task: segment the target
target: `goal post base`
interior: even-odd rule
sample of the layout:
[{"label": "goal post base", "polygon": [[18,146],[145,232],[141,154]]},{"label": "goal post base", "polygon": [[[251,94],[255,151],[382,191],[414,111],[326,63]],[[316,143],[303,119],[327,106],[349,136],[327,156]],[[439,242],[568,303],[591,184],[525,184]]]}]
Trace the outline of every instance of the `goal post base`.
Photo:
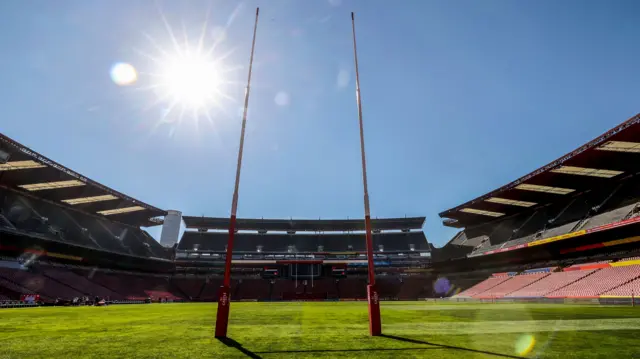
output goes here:
[{"label": "goal post base", "polygon": [[230,307],[230,287],[228,286],[222,285],[219,290],[218,295],[218,302],[216,322],[215,331],[215,338],[227,338],[227,330],[229,317]]},{"label": "goal post base", "polygon": [[379,296],[375,285],[367,285],[367,294],[369,314],[369,331],[371,336],[379,336],[382,334],[381,327],[381,321],[379,300]]}]

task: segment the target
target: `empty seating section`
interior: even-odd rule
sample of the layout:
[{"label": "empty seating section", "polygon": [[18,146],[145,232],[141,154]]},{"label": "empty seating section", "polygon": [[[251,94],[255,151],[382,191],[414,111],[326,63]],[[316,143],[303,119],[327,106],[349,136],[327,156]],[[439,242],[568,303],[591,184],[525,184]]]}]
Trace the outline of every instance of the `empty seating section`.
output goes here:
[{"label": "empty seating section", "polygon": [[403,284],[398,278],[386,278],[382,277],[382,278],[377,279],[376,283],[378,292],[380,298],[397,298]]},{"label": "empty seating section", "polygon": [[365,279],[355,278],[344,278],[339,280],[338,285],[338,290],[341,298],[351,298],[355,299],[366,298],[366,287],[367,283]]},{"label": "empty seating section", "polygon": [[150,251],[152,256],[160,258],[167,258],[167,250],[161,245],[145,230],[143,230],[134,232],[139,240],[147,245]]},{"label": "empty seating section", "polygon": [[154,299],[161,296],[169,296],[168,292],[175,297],[180,297],[180,293],[176,291],[172,292],[168,282],[168,278],[152,276],[140,276],[129,274],[111,273],[96,271],[92,273],[83,273],[91,280],[129,300],[142,300],[150,297]]},{"label": "empty seating section", "polygon": [[536,239],[541,239],[553,237],[571,232],[574,227],[578,224],[578,221],[574,221],[559,226],[550,228],[543,231],[540,237]]},{"label": "empty seating section", "polygon": [[434,295],[437,297],[442,297],[453,296],[461,293],[479,283],[484,280],[476,277],[468,278],[460,277],[462,278],[439,278],[436,282],[440,281],[444,281],[442,285],[434,285]]},{"label": "empty seating section", "polygon": [[[218,300],[218,294],[220,287],[223,283],[222,279],[212,278],[207,278],[200,294],[199,297],[200,300]],[[232,282],[232,288],[235,286]]]},{"label": "empty seating section", "polygon": [[511,293],[515,292],[515,291],[531,284],[549,275],[549,273],[533,273],[531,274],[523,274],[511,277],[511,279],[504,282],[486,291],[475,296],[477,298],[500,298]]},{"label": "empty seating section", "polygon": [[20,287],[25,288],[34,293],[36,293],[48,299],[63,298],[70,298],[82,296],[83,294],[63,284],[45,277],[39,274],[23,270],[0,267],[0,277]]},{"label": "empty seating section", "polygon": [[622,220],[632,211],[636,204],[635,203],[629,205],[600,214],[594,216],[588,220],[582,228],[583,229],[589,229],[610,223],[617,222]]},{"label": "empty seating section", "polygon": [[397,296],[399,300],[414,300],[418,298],[424,298],[433,296],[433,291],[431,283],[420,278],[404,278]]},{"label": "empty seating section", "polygon": [[490,241],[492,245],[496,245],[503,244],[511,239],[514,233],[514,229],[518,228],[525,222],[529,215],[519,215],[515,217],[503,220],[494,226],[493,227],[489,235]]},{"label": "empty seating section", "polygon": [[527,240],[525,238],[531,237],[539,230],[545,226],[549,218],[549,211],[547,207],[545,207],[535,211],[534,213],[530,214],[522,224],[514,230],[512,238],[516,238],[511,240],[507,246],[515,245],[528,242],[531,239]]},{"label": "empty seating section", "polygon": [[492,288],[512,278],[508,276],[493,276],[489,278],[462,292],[456,295],[460,297],[473,297],[483,293]]},{"label": "empty seating section", "polygon": [[71,244],[91,247],[126,254],[141,256],[151,256],[163,258],[168,258],[170,254],[155,241],[138,228],[131,227],[76,211],[66,209],[51,203],[32,198],[28,198],[0,188],[0,227],[8,227],[32,233],[36,232],[53,240],[67,242]]},{"label": "empty seating section", "polygon": [[174,276],[171,280],[171,284],[176,287],[177,290],[185,296],[185,299],[195,299],[200,297],[200,294],[205,284],[205,278],[189,277],[178,277]]},{"label": "empty seating section", "polygon": [[634,280],[621,285],[618,287],[601,294],[604,296],[613,296],[638,297],[640,293],[640,278]]},{"label": "empty seating section", "polygon": [[[21,286],[7,279],[3,278],[0,273],[0,288],[5,290],[3,290],[3,292],[7,292],[9,291],[14,293],[16,297],[17,297],[22,294],[33,294],[35,293],[31,290],[27,288]],[[19,299],[17,298],[12,298],[15,299]]]},{"label": "empty seating section", "polygon": [[629,266],[603,268],[598,270],[590,276],[548,294],[547,297],[595,297],[607,291],[615,288],[640,276],[640,266],[635,265]]},{"label": "empty seating section", "polygon": [[552,273],[545,277],[533,283],[507,295],[504,297],[542,297],[558,289],[568,285],[587,276],[596,270],[577,270],[579,271],[556,272]]},{"label": "empty seating section", "polygon": [[[447,281],[446,288],[440,288],[427,277],[408,277],[380,276],[377,281],[379,297],[383,299],[411,300],[452,295],[459,298],[475,298],[479,299],[540,297],[555,298],[596,298],[602,296],[629,296],[640,293],[640,265],[632,264],[585,270],[578,267],[608,263],[608,260],[573,265],[560,272],[550,272],[556,268],[533,269],[518,275],[495,275],[480,282],[476,279],[463,277]],[[38,265],[28,270],[0,267],[0,296],[15,300],[22,294],[38,294],[47,302],[53,302],[56,298],[67,299],[83,296],[96,296],[113,300],[142,300],[149,297],[153,300],[166,299],[175,300],[179,299],[216,301],[222,278],[216,277],[175,276],[172,280],[164,276],[138,274]],[[323,299],[328,298],[365,299],[367,281],[363,276],[338,279],[324,278],[300,280],[251,278],[233,279],[231,283],[231,300]],[[455,292],[466,287],[471,287],[458,294]],[[626,260],[636,260],[640,257],[631,257]]]},{"label": "empty seating section", "polygon": [[607,211],[611,209],[633,205],[637,204],[640,196],[640,184],[635,177],[627,180],[623,183],[621,188],[616,192],[614,197],[610,199],[606,207],[601,210],[601,212]]},{"label": "empty seating section", "polygon": [[160,288],[156,288],[156,289],[149,290],[145,290],[145,292],[150,299],[154,301],[167,300],[175,301],[183,298],[178,295],[177,295],[172,292],[165,289]]},{"label": "empty seating section", "polygon": [[119,299],[125,299],[122,296],[102,286],[91,281],[85,277],[71,271],[63,268],[48,267],[43,269],[44,275],[60,282],[74,289],[83,294],[91,297],[98,296],[102,298],[107,298],[116,300]]},{"label": "empty seating section", "polygon": [[464,243],[471,237],[467,237],[467,233],[464,231],[459,231],[449,242],[449,244],[464,245]]},{"label": "empty seating section", "polygon": [[[291,235],[279,234],[265,234],[239,233],[235,236],[234,247],[234,253],[249,252],[257,252],[257,247],[261,245],[261,252],[318,252],[341,251],[366,251],[364,234],[295,234]],[[426,250],[430,248],[423,232],[411,232],[409,233],[385,233],[373,235],[374,247],[376,251],[382,249],[386,252],[393,251],[409,251],[411,247],[415,250]],[[228,234],[224,232],[205,232],[185,231],[177,249],[186,250],[224,251],[228,240]]]},{"label": "empty seating section", "polygon": [[333,278],[324,278],[322,279],[314,280],[313,283],[309,281],[306,290],[309,293],[320,293],[318,294],[326,293],[327,298],[339,298],[337,284]]},{"label": "empty seating section", "polygon": [[489,244],[489,237],[487,236],[479,236],[472,238],[468,239],[461,244],[463,245],[472,247],[475,249],[477,249],[488,244]]},{"label": "empty seating section", "polygon": [[251,299],[269,299],[271,286],[270,282],[268,280],[260,279],[244,279],[237,284],[237,289],[232,297],[232,298],[236,300]]},{"label": "empty seating section", "polygon": [[621,182],[615,182],[608,187],[594,189],[542,208],[538,208],[533,211],[497,222],[472,229],[465,229],[462,234],[457,234],[451,244],[462,244],[466,238],[477,238],[483,235],[488,236],[489,240],[476,246],[474,252],[481,252],[523,244],[539,239],[550,238],[581,229],[589,229],[629,218],[634,210],[640,203],[637,199],[640,195],[640,184],[634,176]]},{"label": "empty seating section", "polygon": [[272,287],[272,292],[271,299],[283,299],[286,294],[297,293],[303,293],[304,290],[301,281],[295,281],[287,279],[276,279]]},{"label": "empty seating section", "polygon": [[568,223],[576,223],[588,215],[588,214],[592,208],[600,204],[606,197],[606,195],[599,191],[592,191],[574,198],[566,208],[554,219],[553,224],[554,226]]}]

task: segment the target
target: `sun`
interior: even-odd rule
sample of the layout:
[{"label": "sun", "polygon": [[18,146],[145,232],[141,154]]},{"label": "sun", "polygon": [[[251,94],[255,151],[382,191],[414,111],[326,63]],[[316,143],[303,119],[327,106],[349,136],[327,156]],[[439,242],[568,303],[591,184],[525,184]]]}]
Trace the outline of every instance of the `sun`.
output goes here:
[{"label": "sun", "polygon": [[201,54],[188,54],[180,54],[161,62],[156,78],[156,89],[160,97],[168,100],[169,102],[177,104],[193,109],[205,109],[207,106],[215,104],[219,99],[224,81],[221,71],[220,65],[211,59],[207,58]]},{"label": "sun", "polygon": [[[178,33],[169,24],[161,11],[160,16],[166,31],[162,36],[155,37],[143,32],[149,43],[143,48],[135,48],[136,52],[147,60],[141,73],[141,80],[138,89],[146,91],[153,95],[144,110],[160,107],[162,115],[157,124],[170,123],[178,125],[186,119],[193,119],[197,125],[202,118],[213,124],[213,118],[219,117],[219,113],[229,115],[229,102],[233,103],[237,101],[228,94],[236,88],[237,82],[231,81],[232,73],[242,67],[228,63],[235,48],[228,49],[225,43],[226,28],[208,27],[208,16],[203,24],[188,29],[183,26],[182,33]],[[195,32],[200,33],[193,37]]]}]

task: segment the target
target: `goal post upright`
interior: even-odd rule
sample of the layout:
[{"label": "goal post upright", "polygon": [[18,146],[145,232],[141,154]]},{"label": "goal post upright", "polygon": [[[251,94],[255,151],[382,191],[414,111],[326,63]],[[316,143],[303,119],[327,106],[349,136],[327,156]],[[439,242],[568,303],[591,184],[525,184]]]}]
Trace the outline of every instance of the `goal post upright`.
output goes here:
[{"label": "goal post upright", "polygon": [[227,245],[225,263],[224,281],[218,292],[218,302],[215,331],[215,338],[223,338],[227,337],[227,332],[230,309],[230,277],[232,258],[233,246],[236,228],[236,220],[239,190],[240,177],[242,162],[248,107],[252,69],[259,13],[259,8],[256,8],[256,12],[251,51],[249,64],[247,84],[245,91],[244,105],[242,123],[239,146],[234,190],[230,216],[228,241]]},{"label": "goal post upright", "polygon": [[371,336],[377,336],[381,335],[381,321],[380,314],[379,297],[375,281],[375,276],[373,252],[373,247],[372,230],[368,189],[365,151],[363,122],[358,62],[355,29],[355,22],[354,13],[351,11],[353,43],[354,57],[356,80],[356,96],[360,134],[360,140],[363,184],[364,196],[365,226],[368,269],[368,275],[367,296],[369,316],[369,332]]}]

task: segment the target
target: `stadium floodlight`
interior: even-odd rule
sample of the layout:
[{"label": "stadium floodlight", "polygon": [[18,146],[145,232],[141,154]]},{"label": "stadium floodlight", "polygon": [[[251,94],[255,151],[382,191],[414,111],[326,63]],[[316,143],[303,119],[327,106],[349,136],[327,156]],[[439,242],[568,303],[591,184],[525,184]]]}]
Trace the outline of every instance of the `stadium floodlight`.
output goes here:
[{"label": "stadium floodlight", "polygon": [[611,178],[619,175],[625,172],[619,171],[602,169],[586,168],[582,167],[566,166],[559,166],[558,168],[551,170],[551,172],[558,173],[574,175],[578,175],[595,177],[606,178]]},{"label": "stadium floodlight", "polygon": [[144,210],[146,208],[139,206],[129,206],[131,207],[126,207],[108,210],[106,210],[95,212],[97,213],[105,216],[117,214],[127,213]]},{"label": "stadium floodlight", "polygon": [[523,201],[508,199],[497,197],[491,197],[491,198],[484,200],[488,202],[495,203],[509,205],[524,207],[530,207],[535,205],[538,203],[533,202]]},{"label": "stadium floodlight", "polygon": [[41,168],[46,167],[46,165],[32,160],[25,161],[11,161],[4,163],[0,164],[0,171],[8,171],[15,170],[30,169]]},{"label": "stadium floodlight", "polygon": [[555,194],[565,195],[575,191],[575,189],[564,188],[530,184],[521,184],[515,187],[517,189],[529,191],[548,193]]},{"label": "stadium floodlight", "polygon": [[482,210],[471,208],[464,208],[460,210],[462,212],[475,214],[488,216],[493,217],[500,217],[505,215],[505,213]]},{"label": "stadium floodlight", "polygon": [[21,185],[17,186],[29,191],[36,191],[54,189],[82,186],[87,185],[83,182],[78,180],[69,180],[65,181],[60,181],[39,183],[33,184]]},{"label": "stadium floodlight", "polygon": [[596,148],[597,150],[608,151],[620,152],[635,153],[640,153],[640,143],[635,142],[619,141],[609,141],[601,146]]},{"label": "stadium floodlight", "polygon": [[232,199],[229,227],[229,237],[226,252],[224,277],[223,284],[220,288],[218,295],[218,302],[215,332],[215,337],[220,338],[226,338],[230,308],[230,278],[232,258],[232,251],[235,233],[239,188],[245,133],[247,118],[251,78],[259,14],[259,7],[256,12],[253,34],[251,52],[249,62],[247,85],[245,92],[244,105],[239,147],[235,180],[234,191]]},{"label": "stadium floodlight", "polygon": [[368,268],[368,277],[369,283],[367,287],[367,296],[369,312],[369,331],[371,336],[377,336],[381,335],[381,323],[380,314],[379,297],[375,282],[375,277],[373,247],[372,230],[367,179],[365,149],[361,97],[357,51],[354,13],[351,12],[353,42],[354,62],[356,81],[356,102],[357,102],[360,137],[361,156],[364,197],[365,225]]},{"label": "stadium floodlight", "polygon": [[101,195],[99,196],[94,196],[77,198],[62,200],[60,201],[71,205],[76,205],[81,204],[98,202],[118,199],[119,198],[113,195]]}]

